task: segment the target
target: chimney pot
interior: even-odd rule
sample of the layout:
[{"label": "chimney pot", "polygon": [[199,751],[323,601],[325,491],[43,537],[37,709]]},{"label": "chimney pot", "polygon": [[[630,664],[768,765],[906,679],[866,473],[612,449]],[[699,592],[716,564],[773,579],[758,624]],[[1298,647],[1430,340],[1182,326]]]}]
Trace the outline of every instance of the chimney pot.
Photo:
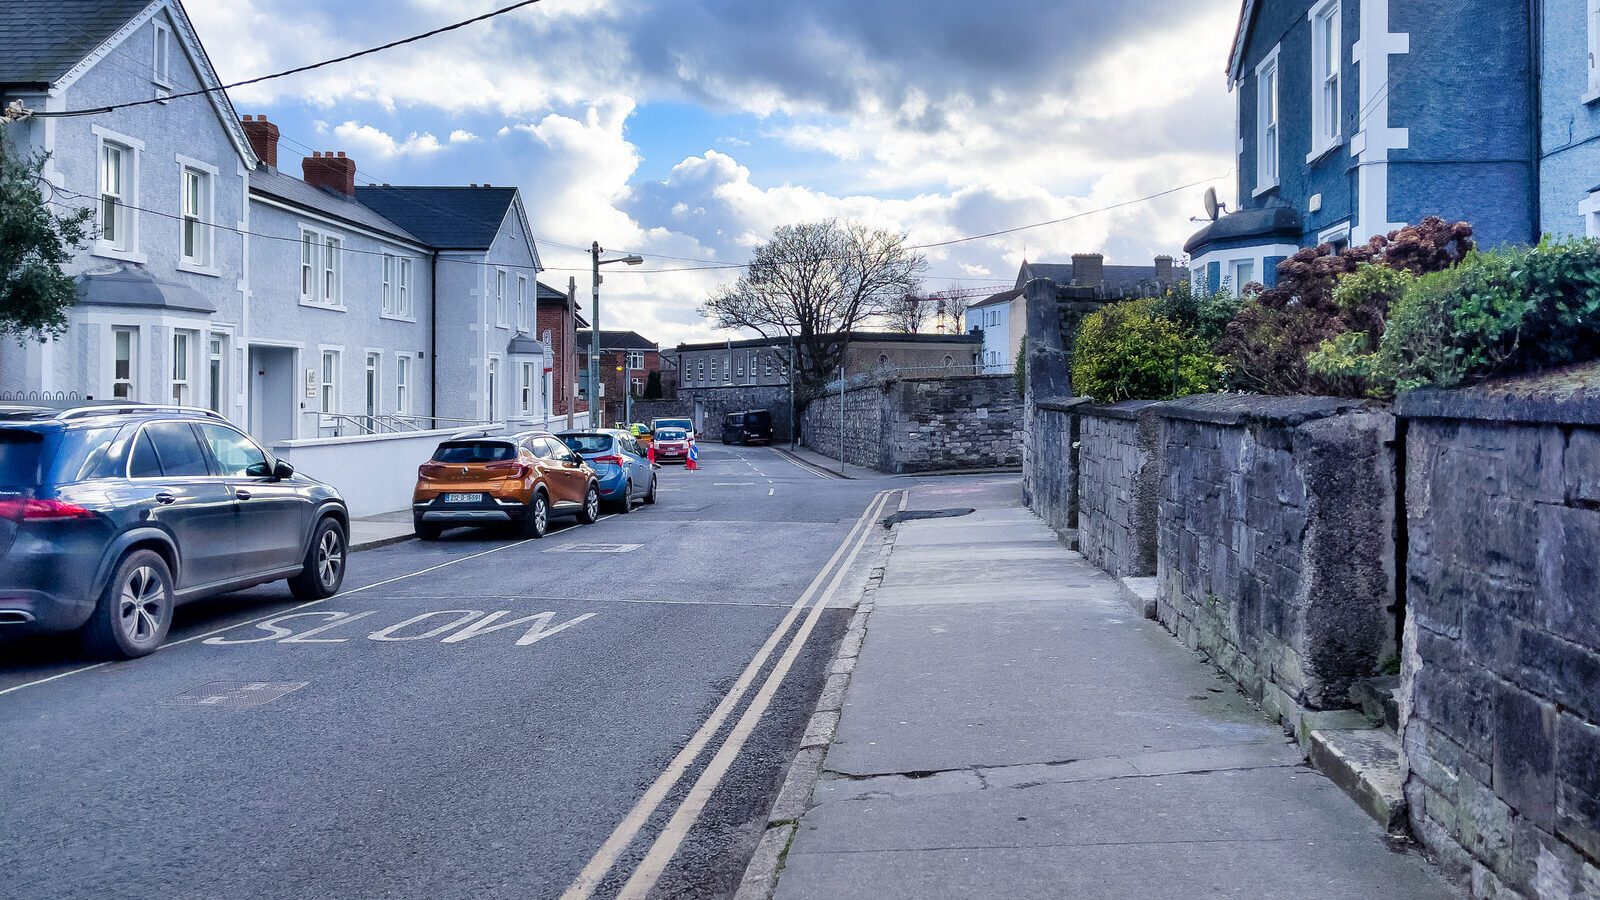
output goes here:
[{"label": "chimney pot", "polygon": [[255,155],[271,170],[277,170],[277,152],[280,134],[278,127],[268,121],[266,116],[254,117],[247,115],[243,117],[242,127]]},{"label": "chimney pot", "polygon": [[343,151],[339,151],[337,155],[339,159],[340,158],[346,158],[346,153]]},{"label": "chimney pot", "polygon": [[1157,255],[1154,261],[1156,278],[1164,286],[1173,281],[1174,259],[1171,255]]}]

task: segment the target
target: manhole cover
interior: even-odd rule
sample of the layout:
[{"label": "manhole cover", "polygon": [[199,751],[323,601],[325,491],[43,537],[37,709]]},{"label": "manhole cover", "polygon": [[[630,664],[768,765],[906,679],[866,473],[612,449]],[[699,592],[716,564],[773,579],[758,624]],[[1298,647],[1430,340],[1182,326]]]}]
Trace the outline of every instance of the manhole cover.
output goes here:
[{"label": "manhole cover", "polygon": [[168,701],[172,705],[179,705],[236,709],[260,706],[271,702],[308,685],[308,682],[212,682],[191,690]]},{"label": "manhole cover", "polygon": [[545,552],[603,553],[609,553],[613,554],[631,552],[640,548],[642,544],[613,544],[591,543],[579,543],[553,548]]}]

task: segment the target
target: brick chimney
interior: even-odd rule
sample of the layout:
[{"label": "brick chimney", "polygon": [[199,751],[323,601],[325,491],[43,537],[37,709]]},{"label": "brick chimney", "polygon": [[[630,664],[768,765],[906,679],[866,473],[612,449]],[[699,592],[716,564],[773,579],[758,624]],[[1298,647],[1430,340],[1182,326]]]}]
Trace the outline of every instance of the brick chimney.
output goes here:
[{"label": "brick chimney", "polygon": [[269,121],[265,115],[258,116],[244,115],[242,123],[242,127],[255,154],[273,171],[277,168],[277,151],[280,134],[278,127]]},{"label": "brick chimney", "polygon": [[1164,287],[1173,281],[1174,258],[1167,255],[1156,256],[1154,261],[1156,278]]},{"label": "brick chimney", "polygon": [[1098,253],[1092,254],[1076,254],[1072,255],[1073,275],[1073,282],[1074,286],[1098,287],[1104,283],[1104,270],[1103,255]]},{"label": "brick chimney", "polygon": [[311,156],[302,159],[303,178],[305,182],[313,186],[336,192],[354,198],[355,192],[356,164],[342,151],[337,153],[313,151]]}]

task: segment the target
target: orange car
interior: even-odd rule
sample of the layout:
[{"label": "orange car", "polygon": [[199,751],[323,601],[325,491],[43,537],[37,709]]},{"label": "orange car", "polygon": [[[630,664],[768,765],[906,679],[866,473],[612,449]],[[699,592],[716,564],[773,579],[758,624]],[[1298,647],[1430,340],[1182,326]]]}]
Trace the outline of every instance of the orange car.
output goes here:
[{"label": "orange car", "polygon": [[600,496],[596,474],[584,460],[553,435],[545,432],[525,432],[512,435],[463,434],[441,443],[429,461],[420,466],[413,501],[414,533],[424,541],[437,540],[447,528],[458,526],[511,525],[528,537],[544,537],[553,516],[574,514],[581,524],[591,524],[599,518]]}]

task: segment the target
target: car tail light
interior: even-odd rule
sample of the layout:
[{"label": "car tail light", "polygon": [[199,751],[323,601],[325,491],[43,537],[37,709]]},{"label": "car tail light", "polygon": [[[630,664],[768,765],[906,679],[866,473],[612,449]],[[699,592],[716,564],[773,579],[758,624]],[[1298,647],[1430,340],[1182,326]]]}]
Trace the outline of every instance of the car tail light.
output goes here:
[{"label": "car tail light", "polygon": [[596,457],[590,460],[592,463],[607,464],[622,466],[625,462],[624,458],[618,455]]},{"label": "car tail light", "polygon": [[424,463],[418,470],[419,476],[423,478],[433,478],[442,474],[446,468],[445,466],[433,463]]},{"label": "car tail light", "polygon": [[500,476],[515,479],[526,478],[530,472],[530,468],[519,462],[490,463],[483,468],[488,471]]},{"label": "car tail light", "polygon": [[39,499],[21,499],[19,500],[0,500],[0,518],[10,519],[16,521],[79,519],[93,518],[97,513],[83,507],[57,500]]}]

